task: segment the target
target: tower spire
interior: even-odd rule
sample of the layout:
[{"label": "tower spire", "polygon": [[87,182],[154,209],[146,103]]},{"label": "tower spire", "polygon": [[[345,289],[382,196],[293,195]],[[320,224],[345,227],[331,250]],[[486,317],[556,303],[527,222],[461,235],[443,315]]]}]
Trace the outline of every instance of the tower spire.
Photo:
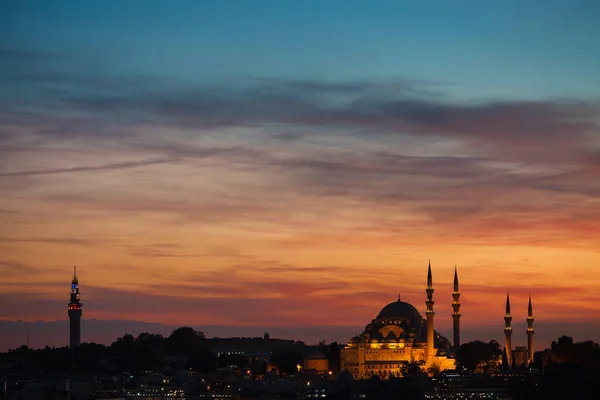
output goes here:
[{"label": "tower spire", "polygon": [[511,340],[512,330],[511,325],[512,317],[510,314],[510,300],[508,291],[507,290],[506,307],[506,314],[504,318],[505,322],[505,326],[504,330],[505,336],[505,349],[507,357],[508,365],[512,367],[512,359]]},{"label": "tower spire", "polygon": [[426,295],[427,293],[426,307],[427,329],[427,365],[432,365],[436,354],[436,351],[434,345],[434,317],[435,313],[433,308],[434,304],[433,297],[433,293],[434,291],[432,283],[431,262],[429,261],[428,269],[427,282]]},{"label": "tower spire", "polygon": [[533,323],[534,321],[531,298],[531,295],[529,295],[528,312],[528,316],[526,320],[528,326],[527,330],[528,348],[528,365],[531,365],[534,361],[534,332]]},{"label": "tower spire", "polygon": [[459,300],[460,298],[459,285],[457,272],[457,268],[455,265],[454,278],[454,289],[452,295],[453,299],[452,306],[453,310],[452,314],[453,322],[453,345],[456,350],[460,347],[460,319],[461,315],[459,311],[460,309],[460,304]]},{"label": "tower spire", "polygon": [[71,284],[70,302],[68,304],[68,313],[70,320],[70,347],[73,348],[80,346],[80,322],[82,314],[82,304],[80,300],[79,285],[78,278],[76,272],[76,266],[73,269],[73,278]]}]

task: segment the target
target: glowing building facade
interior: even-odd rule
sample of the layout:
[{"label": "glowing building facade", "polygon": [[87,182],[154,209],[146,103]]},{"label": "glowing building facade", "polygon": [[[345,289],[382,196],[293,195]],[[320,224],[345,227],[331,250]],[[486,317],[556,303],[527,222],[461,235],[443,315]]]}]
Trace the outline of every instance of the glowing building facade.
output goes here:
[{"label": "glowing building facade", "polygon": [[[363,333],[351,339],[340,353],[341,369],[351,372],[355,379],[369,378],[376,375],[385,378],[392,376],[399,376],[404,365],[411,362],[418,362],[424,367],[431,367],[436,366],[441,370],[455,368],[455,359],[448,357],[448,353],[451,349],[450,341],[434,330],[434,317],[433,282],[430,263],[428,270],[426,292],[426,319],[422,318],[419,312],[413,305],[402,301],[399,295],[396,301],[385,306],[376,317],[365,328]],[[455,339],[458,343],[459,318],[454,319]],[[458,292],[458,278],[456,273],[455,278],[455,292]],[[458,310],[453,303],[454,312],[458,314]]]},{"label": "glowing building facade", "polygon": [[527,347],[523,346],[518,346],[513,350],[511,341],[512,331],[511,323],[512,319],[511,312],[510,299],[507,292],[506,306],[505,325],[504,331],[505,335],[505,351],[507,358],[508,366],[511,367],[515,366],[517,367],[522,365],[527,367],[531,367],[534,361],[534,324],[533,309],[531,300],[531,296],[529,296],[528,310],[528,315],[526,319],[527,324],[527,328],[526,332],[527,336]]}]

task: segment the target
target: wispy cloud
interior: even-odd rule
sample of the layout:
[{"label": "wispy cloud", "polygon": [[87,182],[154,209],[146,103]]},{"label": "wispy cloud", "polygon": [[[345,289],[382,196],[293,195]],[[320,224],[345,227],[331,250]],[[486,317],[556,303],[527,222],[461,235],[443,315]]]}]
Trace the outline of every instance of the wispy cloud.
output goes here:
[{"label": "wispy cloud", "polygon": [[172,158],[168,159],[165,158],[161,159],[156,159],[137,161],[116,163],[103,165],[89,166],[83,166],[68,168],[64,168],[41,170],[34,170],[0,173],[0,177],[17,177],[21,176],[44,175],[60,174],[67,173],[78,172],[125,169],[143,166],[167,163],[175,161],[177,160]]},{"label": "wispy cloud", "polygon": [[96,242],[95,240],[91,239],[82,238],[60,237],[0,237],[0,243],[38,243],[61,244],[88,244]]},{"label": "wispy cloud", "polygon": [[36,269],[23,263],[13,260],[0,260],[0,272],[2,269],[6,273],[10,273],[12,274],[18,272],[31,272],[36,270]]}]

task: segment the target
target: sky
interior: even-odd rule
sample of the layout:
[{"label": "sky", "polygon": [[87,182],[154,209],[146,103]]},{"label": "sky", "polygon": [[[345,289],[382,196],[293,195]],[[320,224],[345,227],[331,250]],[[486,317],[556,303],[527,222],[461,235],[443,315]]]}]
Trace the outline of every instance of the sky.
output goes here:
[{"label": "sky", "polygon": [[[516,344],[526,344],[527,297],[531,294],[540,348],[564,333],[580,341],[600,335],[600,139],[600,57],[598,48],[600,5],[597,1],[310,1],[57,1],[7,1],[0,3],[0,280],[0,318],[5,328],[17,321],[65,321],[72,267],[77,264],[85,319],[111,322],[111,330],[93,340],[113,341],[119,320],[130,331],[138,320],[140,327],[189,325],[220,328],[215,334],[241,336],[271,329],[300,340],[348,340],[399,295],[424,313],[427,264],[432,264],[437,331],[451,338],[452,276],[457,265],[460,280],[463,339],[502,340],[505,294],[510,290]],[[4,330],[14,343],[17,329]],[[42,332],[42,322],[25,329]]]}]

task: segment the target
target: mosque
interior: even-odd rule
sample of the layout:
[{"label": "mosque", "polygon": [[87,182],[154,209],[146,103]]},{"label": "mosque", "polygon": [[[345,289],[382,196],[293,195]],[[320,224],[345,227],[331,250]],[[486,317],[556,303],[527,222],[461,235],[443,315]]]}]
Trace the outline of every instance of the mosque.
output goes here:
[{"label": "mosque", "polygon": [[427,294],[425,320],[414,306],[400,299],[387,305],[380,311],[379,315],[368,324],[362,334],[352,338],[340,353],[341,369],[351,372],[355,379],[364,379],[377,375],[383,378],[400,375],[402,366],[410,362],[418,362],[426,368],[437,366],[440,370],[455,369],[455,360],[450,356],[460,345],[460,297],[457,272],[455,267],[453,298],[452,306],[453,310],[453,343],[434,330],[434,313],[433,286],[431,268],[429,263],[428,271],[426,293]]},{"label": "mosque", "polygon": [[[453,339],[452,343],[446,338],[434,330],[434,294],[431,266],[430,262],[428,268],[426,294],[426,319],[423,319],[418,310],[412,305],[399,299],[387,305],[380,311],[379,315],[368,324],[362,334],[352,338],[340,352],[341,370],[348,370],[355,379],[367,379],[375,375],[385,378],[392,376],[399,376],[404,365],[411,362],[419,362],[423,368],[437,367],[440,371],[457,368],[453,356],[460,346],[460,297],[458,275],[455,267],[452,297]],[[512,348],[512,321],[510,299],[507,292],[505,323],[505,351],[509,367],[534,365],[534,321],[531,295],[529,299],[527,319],[527,346]]]}]

